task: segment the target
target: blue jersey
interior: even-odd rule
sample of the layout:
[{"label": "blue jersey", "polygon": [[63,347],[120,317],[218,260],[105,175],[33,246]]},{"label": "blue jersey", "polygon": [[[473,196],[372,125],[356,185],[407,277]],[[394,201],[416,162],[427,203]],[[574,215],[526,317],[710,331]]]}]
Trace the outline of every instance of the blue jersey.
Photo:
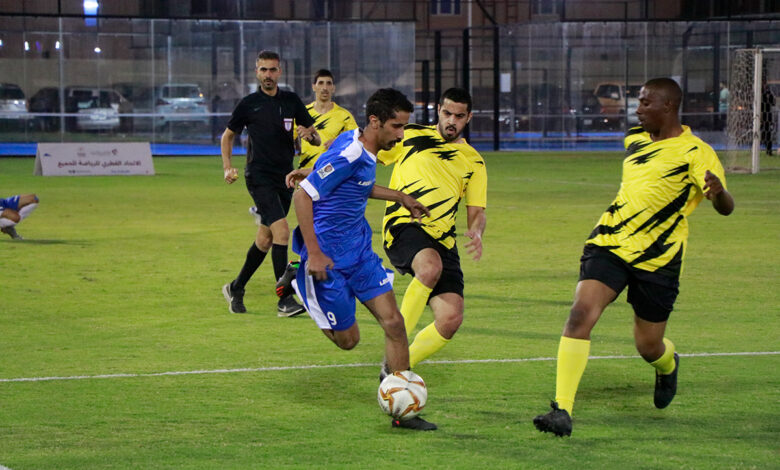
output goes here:
[{"label": "blue jersey", "polygon": [[[342,268],[354,265],[372,254],[372,231],[365,217],[367,201],[375,183],[376,173],[376,156],[367,151],[359,140],[360,129],[342,133],[337,137],[327,151],[319,157],[310,175],[300,183],[301,188],[310,196],[313,202],[313,214],[314,230],[323,253],[332,259],[336,268]],[[303,257],[308,257],[298,228],[293,239],[293,249]]]}]

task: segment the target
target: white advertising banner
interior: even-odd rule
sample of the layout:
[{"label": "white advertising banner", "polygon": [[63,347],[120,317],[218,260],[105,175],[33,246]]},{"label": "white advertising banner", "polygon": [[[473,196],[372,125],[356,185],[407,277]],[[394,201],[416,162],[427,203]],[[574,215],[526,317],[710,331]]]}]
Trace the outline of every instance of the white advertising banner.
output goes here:
[{"label": "white advertising banner", "polygon": [[94,176],[117,175],[154,175],[154,169],[149,142],[129,142],[127,143],[39,143],[37,147],[34,175],[53,176]]}]

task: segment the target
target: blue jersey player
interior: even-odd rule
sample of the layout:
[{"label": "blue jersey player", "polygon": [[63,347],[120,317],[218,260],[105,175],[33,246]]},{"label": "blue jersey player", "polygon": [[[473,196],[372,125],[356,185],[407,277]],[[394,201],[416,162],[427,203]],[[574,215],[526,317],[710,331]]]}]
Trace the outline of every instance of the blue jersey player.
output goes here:
[{"label": "blue jersey player", "polygon": [[[292,196],[299,225],[293,233],[293,250],[302,257],[293,285],[309,314],[326,336],[340,348],[347,350],[354,348],[359,341],[359,331],[355,316],[355,298],[369,309],[385,332],[385,352],[389,368],[394,372],[409,369],[408,343],[403,320],[392,290],[392,273],[384,269],[380,259],[372,249],[372,231],[364,215],[368,198],[393,201],[407,208],[416,219],[430,214],[427,208],[409,195],[375,185],[376,155],[380,150],[388,150],[403,138],[403,133],[413,107],[403,94],[394,89],[380,89],[369,98],[366,108],[367,124],[365,128],[345,132],[335,139],[327,152],[320,156],[312,170],[295,170],[286,177],[290,186],[300,181],[300,189]],[[404,421],[393,420],[393,426],[424,430],[437,429],[434,424],[417,417]]]},{"label": "blue jersey player", "polygon": [[28,216],[37,207],[39,202],[38,197],[34,194],[23,194],[11,196],[6,198],[0,198],[0,231],[13,239],[20,240],[24,239],[16,232],[15,226]]}]

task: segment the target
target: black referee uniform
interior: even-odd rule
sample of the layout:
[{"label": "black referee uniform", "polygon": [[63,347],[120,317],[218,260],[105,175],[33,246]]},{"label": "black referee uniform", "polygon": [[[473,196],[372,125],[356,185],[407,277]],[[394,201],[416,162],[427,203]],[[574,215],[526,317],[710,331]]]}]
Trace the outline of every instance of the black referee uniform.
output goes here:
[{"label": "black referee uniform", "polygon": [[[269,227],[275,222],[285,219],[291,204],[293,190],[285,186],[285,176],[293,170],[293,161],[295,150],[293,134],[295,125],[310,127],[315,123],[297,94],[277,89],[275,96],[270,96],[260,90],[243,98],[235,108],[227,126],[229,130],[238,135],[246,128],[249,135],[245,176],[247,188],[254,202],[263,226]],[[223,293],[231,306],[230,311],[234,313],[242,313],[246,311],[242,301],[246,284],[268,253],[260,250],[253,241],[247,255],[246,260],[237,278],[223,287]],[[275,279],[279,279],[284,273],[287,266],[287,244],[274,244],[271,248]],[[280,299],[278,307],[280,316],[292,316],[304,311],[290,294]]]},{"label": "black referee uniform", "polygon": [[293,133],[295,124],[307,127],[314,125],[314,120],[309,114],[305,106],[296,94],[278,89],[276,96],[270,96],[260,91],[251,94],[242,99],[233,112],[227,127],[236,134],[240,134],[246,126],[248,131],[249,141],[245,171],[245,179],[248,190],[255,203],[263,225],[269,226],[274,222],[286,217],[289,210],[293,190],[285,185],[284,176],[292,171],[295,151]]}]

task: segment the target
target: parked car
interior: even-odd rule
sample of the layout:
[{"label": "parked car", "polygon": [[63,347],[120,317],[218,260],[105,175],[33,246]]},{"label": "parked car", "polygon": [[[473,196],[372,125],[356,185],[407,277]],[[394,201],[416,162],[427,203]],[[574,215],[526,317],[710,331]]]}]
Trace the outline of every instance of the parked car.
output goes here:
[{"label": "parked car", "polygon": [[[88,131],[93,130],[102,130],[111,131],[118,130],[120,126],[120,114],[132,112],[132,103],[116,91],[112,89],[87,86],[73,86],[64,88],[64,113],[74,114],[78,116],[67,116],[65,121],[66,129],[73,131],[80,130]],[[30,112],[34,114],[43,113],[60,113],[60,89],[56,87],[43,87],[30,98]],[[41,130],[50,131],[58,129],[60,124],[59,116],[37,115],[35,121]]]},{"label": "parked car", "polygon": [[636,114],[639,104],[638,96],[642,86],[641,84],[631,84],[627,86],[623,83],[615,81],[616,82],[602,82],[597,85],[593,93],[598,100],[601,107],[601,112],[609,117],[626,118],[629,126],[633,126],[638,124],[638,118]]},{"label": "parked car", "polygon": [[119,108],[123,98],[115,90],[87,87],[73,87],[66,90],[66,111],[78,114],[75,119],[75,130],[118,130],[120,125]]},{"label": "parked car", "polygon": [[154,118],[137,118],[135,127],[143,127],[147,128],[152,124],[156,130],[167,128],[176,123],[198,125],[205,129],[209,122],[209,105],[199,86],[194,83],[166,83],[166,84],[144,90],[139,99],[135,104],[136,113],[147,114],[154,114]]},{"label": "parked car", "polygon": [[24,128],[27,116],[28,106],[23,91],[18,85],[9,83],[0,83],[0,128],[5,129],[17,128],[18,131]]},{"label": "parked car", "polygon": [[7,119],[21,119],[28,109],[24,93],[18,85],[9,83],[2,83],[0,86],[0,118]]}]

